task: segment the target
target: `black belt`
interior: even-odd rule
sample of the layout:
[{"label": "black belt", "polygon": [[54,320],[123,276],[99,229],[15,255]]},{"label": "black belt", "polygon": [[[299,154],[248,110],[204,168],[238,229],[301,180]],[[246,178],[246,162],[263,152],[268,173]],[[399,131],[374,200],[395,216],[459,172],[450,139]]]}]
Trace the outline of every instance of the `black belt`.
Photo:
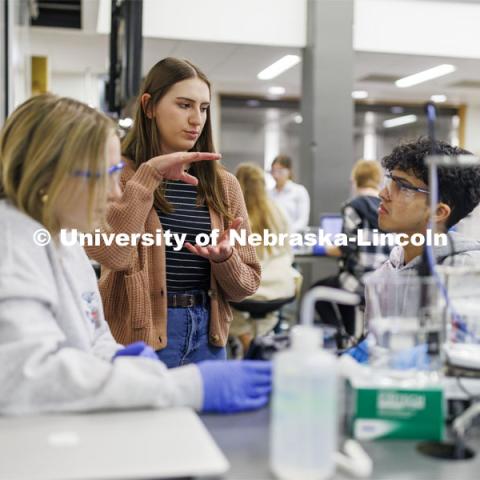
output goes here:
[{"label": "black belt", "polygon": [[167,306],[170,308],[188,308],[201,305],[206,305],[208,301],[208,296],[206,292],[204,293],[201,292],[193,294],[168,294],[167,299]]}]

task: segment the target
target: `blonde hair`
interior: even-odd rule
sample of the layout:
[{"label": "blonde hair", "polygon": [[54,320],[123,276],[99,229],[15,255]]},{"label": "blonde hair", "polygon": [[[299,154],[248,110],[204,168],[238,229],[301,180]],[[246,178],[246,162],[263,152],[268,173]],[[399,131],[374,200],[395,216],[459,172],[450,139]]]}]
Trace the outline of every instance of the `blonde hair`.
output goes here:
[{"label": "blonde hair", "polygon": [[109,136],[115,132],[113,123],[108,117],[78,101],[49,94],[43,94],[29,99],[19,106],[8,118],[0,134],[0,198],[6,198],[20,210],[42,224],[54,235],[61,229],[55,214],[55,208],[66,182],[76,170],[84,170],[94,173],[88,180],[89,192],[88,209],[90,222],[92,222],[95,197],[100,201],[106,201],[107,183],[106,174],[97,179],[95,173],[104,173],[106,169],[106,147]]},{"label": "blonde hair", "polygon": [[352,172],[352,178],[358,188],[378,188],[380,184],[382,177],[382,169],[380,165],[377,161],[367,160],[358,160],[354,165]]},{"label": "blonde hair", "polygon": [[[285,217],[269,198],[266,190],[264,173],[262,169],[256,165],[251,163],[241,163],[236,170],[236,175],[242,190],[244,196],[248,214],[252,232],[263,235],[264,228],[275,234],[284,233],[288,232],[288,226]],[[264,247],[263,243],[257,248],[261,257],[266,249],[270,254],[273,248],[268,245]]]}]

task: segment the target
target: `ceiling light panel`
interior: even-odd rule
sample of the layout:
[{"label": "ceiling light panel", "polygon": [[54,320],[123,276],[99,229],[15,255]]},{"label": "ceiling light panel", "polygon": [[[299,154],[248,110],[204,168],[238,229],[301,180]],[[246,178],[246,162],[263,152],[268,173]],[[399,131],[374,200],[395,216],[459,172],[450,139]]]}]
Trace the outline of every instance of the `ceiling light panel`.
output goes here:
[{"label": "ceiling light panel", "polygon": [[399,79],[395,83],[395,85],[400,88],[406,88],[425,82],[453,73],[456,69],[456,67],[452,65],[448,64],[442,64],[427,70],[419,72],[415,74]]},{"label": "ceiling light panel", "polygon": [[396,117],[391,119],[385,120],[382,125],[386,128],[392,128],[400,126],[409,124],[414,123],[418,120],[416,115],[404,115],[406,116]]},{"label": "ceiling light panel", "polygon": [[257,78],[261,80],[269,80],[274,78],[278,76],[287,70],[298,64],[301,60],[300,56],[296,55],[286,55],[274,63],[258,73]]}]

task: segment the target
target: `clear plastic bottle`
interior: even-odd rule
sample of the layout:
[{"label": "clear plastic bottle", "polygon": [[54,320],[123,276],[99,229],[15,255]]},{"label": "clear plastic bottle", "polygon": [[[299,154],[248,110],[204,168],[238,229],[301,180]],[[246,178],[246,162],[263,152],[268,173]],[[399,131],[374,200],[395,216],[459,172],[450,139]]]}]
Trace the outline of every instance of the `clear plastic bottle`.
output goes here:
[{"label": "clear plastic bottle", "polygon": [[320,348],[323,343],[322,330],[310,326],[298,325],[292,329],[292,344],[290,349],[279,353],[274,358],[274,367],[272,409],[270,435],[270,466],[276,477],[283,480],[320,480],[329,478],[335,471],[334,455],[337,448],[337,374],[336,359],[334,355]]}]

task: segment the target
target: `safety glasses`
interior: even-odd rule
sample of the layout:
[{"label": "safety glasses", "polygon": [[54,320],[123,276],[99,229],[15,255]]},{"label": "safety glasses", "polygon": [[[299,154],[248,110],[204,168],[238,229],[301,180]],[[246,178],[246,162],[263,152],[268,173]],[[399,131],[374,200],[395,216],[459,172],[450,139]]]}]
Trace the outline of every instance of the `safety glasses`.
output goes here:
[{"label": "safety glasses", "polygon": [[[78,170],[73,172],[73,176],[79,177],[92,178],[90,177],[100,178],[103,174],[99,172],[95,172]],[[113,165],[107,169],[106,173],[109,176],[121,171],[124,168],[125,164],[124,162],[120,162],[117,164]]]},{"label": "safety glasses", "polygon": [[422,188],[414,186],[404,179],[393,175],[389,172],[386,172],[384,178],[383,187],[386,188],[390,195],[391,196],[402,194],[405,196],[412,196],[417,193],[429,194],[429,190]]}]

